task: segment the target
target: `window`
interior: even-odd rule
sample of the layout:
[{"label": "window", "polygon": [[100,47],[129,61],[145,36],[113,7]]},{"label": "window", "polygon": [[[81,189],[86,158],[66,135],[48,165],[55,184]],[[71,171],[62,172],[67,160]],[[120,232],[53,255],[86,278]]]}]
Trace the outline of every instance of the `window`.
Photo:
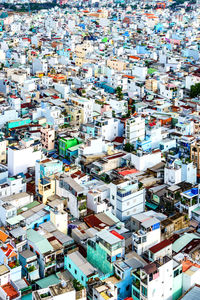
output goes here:
[{"label": "window", "polygon": [[70,264],[68,266],[71,270],[71,264]]},{"label": "window", "polygon": [[127,285],[126,287],[126,291],[128,291],[130,289],[130,285]]},{"label": "window", "polygon": [[81,275],[81,280],[84,281],[83,275],[82,277]]},{"label": "window", "polygon": [[174,271],[174,277],[177,277],[179,274],[179,270],[178,269]]},{"label": "window", "polygon": [[142,295],[147,296],[147,288],[145,288],[142,284]]},{"label": "window", "polygon": [[77,270],[75,268],[75,274],[77,274]]},{"label": "window", "polygon": [[137,298],[139,299],[140,297],[139,293],[133,289],[133,295]]}]

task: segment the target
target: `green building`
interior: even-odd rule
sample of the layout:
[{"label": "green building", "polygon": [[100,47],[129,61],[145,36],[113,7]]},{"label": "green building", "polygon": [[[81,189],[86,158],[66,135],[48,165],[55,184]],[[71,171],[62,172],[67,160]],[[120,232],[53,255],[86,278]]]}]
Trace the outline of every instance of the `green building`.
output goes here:
[{"label": "green building", "polygon": [[22,119],[13,120],[8,122],[7,123],[7,130],[8,130],[22,126],[29,125],[31,123],[31,119],[29,118],[24,118]]},{"label": "green building", "polygon": [[63,157],[67,157],[68,155],[68,151],[66,151],[70,148],[77,146],[77,145],[81,144],[81,141],[76,138],[60,138],[59,141],[59,155]]},{"label": "green building", "polygon": [[182,264],[179,263],[174,260],[173,261],[173,300],[176,300],[180,298],[182,294]]},{"label": "green building", "polygon": [[117,262],[116,261],[124,256],[125,248],[125,244],[124,239],[122,239],[120,235],[119,235],[115,232],[114,231],[110,232],[106,230],[102,230],[102,231],[97,233],[96,237],[92,238],[88,240],[87,249],[87,260],[95,267],[105,274],[110,274],[110,275],[114,274],[114,262]]}]

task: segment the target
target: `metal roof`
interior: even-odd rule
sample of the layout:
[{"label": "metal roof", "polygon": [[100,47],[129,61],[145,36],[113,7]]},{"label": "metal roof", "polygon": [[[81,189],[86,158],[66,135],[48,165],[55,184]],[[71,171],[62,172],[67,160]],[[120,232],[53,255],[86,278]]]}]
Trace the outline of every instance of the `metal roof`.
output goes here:
[{"label": "metal roof", "polygon": [[192,289],[187,292],[187,294],[182,297],[181,300],[192,300],[190,299],[195,300],[199,300],[200,298],[200,286],[195,285]]}]

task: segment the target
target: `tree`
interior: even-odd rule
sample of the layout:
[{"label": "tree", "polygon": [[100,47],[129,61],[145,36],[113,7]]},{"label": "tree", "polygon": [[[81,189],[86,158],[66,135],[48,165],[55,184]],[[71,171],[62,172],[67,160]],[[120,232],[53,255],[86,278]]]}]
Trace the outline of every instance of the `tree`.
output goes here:
[{"label": "tree", "polygon": [[194,98],[200,95],[200,83],[198,83],[196,84],[191,86],[190,93],[190,97],[193,98]]},{"label": "tree", "polygon": [[133,152],[135,149],[133,145],[129,143],[126,143],[124,147],[124,150],[127,152]]},{"label": "tree", "polygon": [[116,90],[116,94],[118,99],[120,100],[124,99],[123,98],[122,88],[121,87],[117,87]]}]

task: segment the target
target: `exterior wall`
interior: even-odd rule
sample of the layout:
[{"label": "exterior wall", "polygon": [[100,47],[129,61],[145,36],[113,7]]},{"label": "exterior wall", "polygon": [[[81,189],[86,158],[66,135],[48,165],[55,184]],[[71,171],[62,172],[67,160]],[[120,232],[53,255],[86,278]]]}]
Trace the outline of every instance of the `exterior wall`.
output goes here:
[{"label": "exterior wall", "polygon": [[196,284],[200,284],[200,269],[195,270],[197,271],[192,272],[192,271],[190,272],[191,267],[189,270],[183,273],[183,293],[184,293],[189,289]]},{"label": "exterior wall", "polygon": [[122,71],[126,68],[126,64],[122,61],[118,60],[114,60],[111,59],[107,60],[107,66],[117,71]]},{"label": "exterior wall", "polygon": [[11,176],[16,175],[20,173],[27,173],[28,168],[31,167],[35,166],[35,164],[36,160],[40,160],[42,155],[40,150],[34,151],[33,147],[31,147],[27,148],[18,150],[14,150],[10,148],[8,148],[8,169],[9,173]]},{"label": "exterior wall", "polygon": [[50,218],[51,222],[55,225],[58,230],[65,234],[67,234],[68,222],[68,216],[67,212],[61,212],[57,211],[59,212],[50,211]]},{"label": "exterior wall", "polygon": [[46,128],[42,128],[41,131],[41,139],[42,147],[48,150],[50,150],[54,149],[55,143],[55,131],[54,129]]},{"label": "exterior wall", "polygon": [[[167,263],[166,263],[159,267],[159,274],[158,278],[149,282],[148,287],[148,292],[147,290],[148,297],[147,297],[149,300],[156,299],[171,300],[172,298],[173,277],[173,260],[171,260]],[[167,281],[167,285],[166,283]]]},{"label": "exterior wall", "polygon": [[[153,230],[143,235],[141,235],[141,242],[137,242],[136,236],[137,235],[133,234],[133,250],[137,252],[137,254],[141,255],[143,253],[150,248],[160,242],[161,237],[161,233],[160,228]],[[146,241],[144,240],[143,242],[143,237],[146,237]]]},{"label": "exterior wall", "polygon": [[16,281],[20,279],[21,279],[22,273],[22,266],[17,266],[19,267],[16,267],[12,269],[10,269],[10,278],[12,281]]},{"label": "exterior wall", "polygon": [[130,195],[124,197],[120,197],[118,193],[117,195],[116,208],[116,217],[122,221],[124,221],[132,216],[132,215],[140,213],[144,211],[144,207],[145,191],[143,188],[142,190],[140,190],[130,194]]},{"label": "exterior wall", "polygon": [[[64,261],[64,269],[67,269],[76,280],[78,280],[85,288],[87,285],[87,281],[88,281],[90,277],[88,278],[79,268],[70,258],[69,256],[65,256]],[[96,278],[98,275],[97,273]]]},{"label": "exterior wall", "polygon": [[126,140],[127,143],[133,143],[137,141],[138,139],[143,140],[144,140],[145,136],[145,120],[140,117],[136,117],[138,118],[132,118],[127,121],[126,124],[125,132]]},{"label": "exterior wall", "polygon": [[108,253],[104,247],[103,249],[103,246],[97,243],[96,244],[95,249],[93,248],[89,245],[87,245],[87,260],[95,267],[100,270],[105,274],[109,273],[114,274],[114,269],[113,264],[108,261],[107,258],[107,253]]},{"label": "exterior wall", "polygon": [[177,169],[173,168],[165,168],[164,171],[164,183],[171,185],[177,184],[181,182],[182,180],[181,175],[182,171],[181,173],[181,168]]},{"label": "exterior wall", "polygon": [[7,144],[6,140],[2,140],[1,142],[0,140],[0,163],[6,163],[6,144]]},{"label": "exterior wall", "polygon": [[183,280],[182,267],[182,266],[179,267],[173,270],[173,300],[177,300],[181,297],[182,293]]},{"label": "exterior wall", "polygon": [[138,156],[134,154],[131,154],[131,161],[132,165],[134,165],[136,169],[140,171],[144,171],[148,168],[150,168],[161,162],[161,153],[160,151],[156,151],[156,152],[150,154],[146,154],[141,156]]}]

